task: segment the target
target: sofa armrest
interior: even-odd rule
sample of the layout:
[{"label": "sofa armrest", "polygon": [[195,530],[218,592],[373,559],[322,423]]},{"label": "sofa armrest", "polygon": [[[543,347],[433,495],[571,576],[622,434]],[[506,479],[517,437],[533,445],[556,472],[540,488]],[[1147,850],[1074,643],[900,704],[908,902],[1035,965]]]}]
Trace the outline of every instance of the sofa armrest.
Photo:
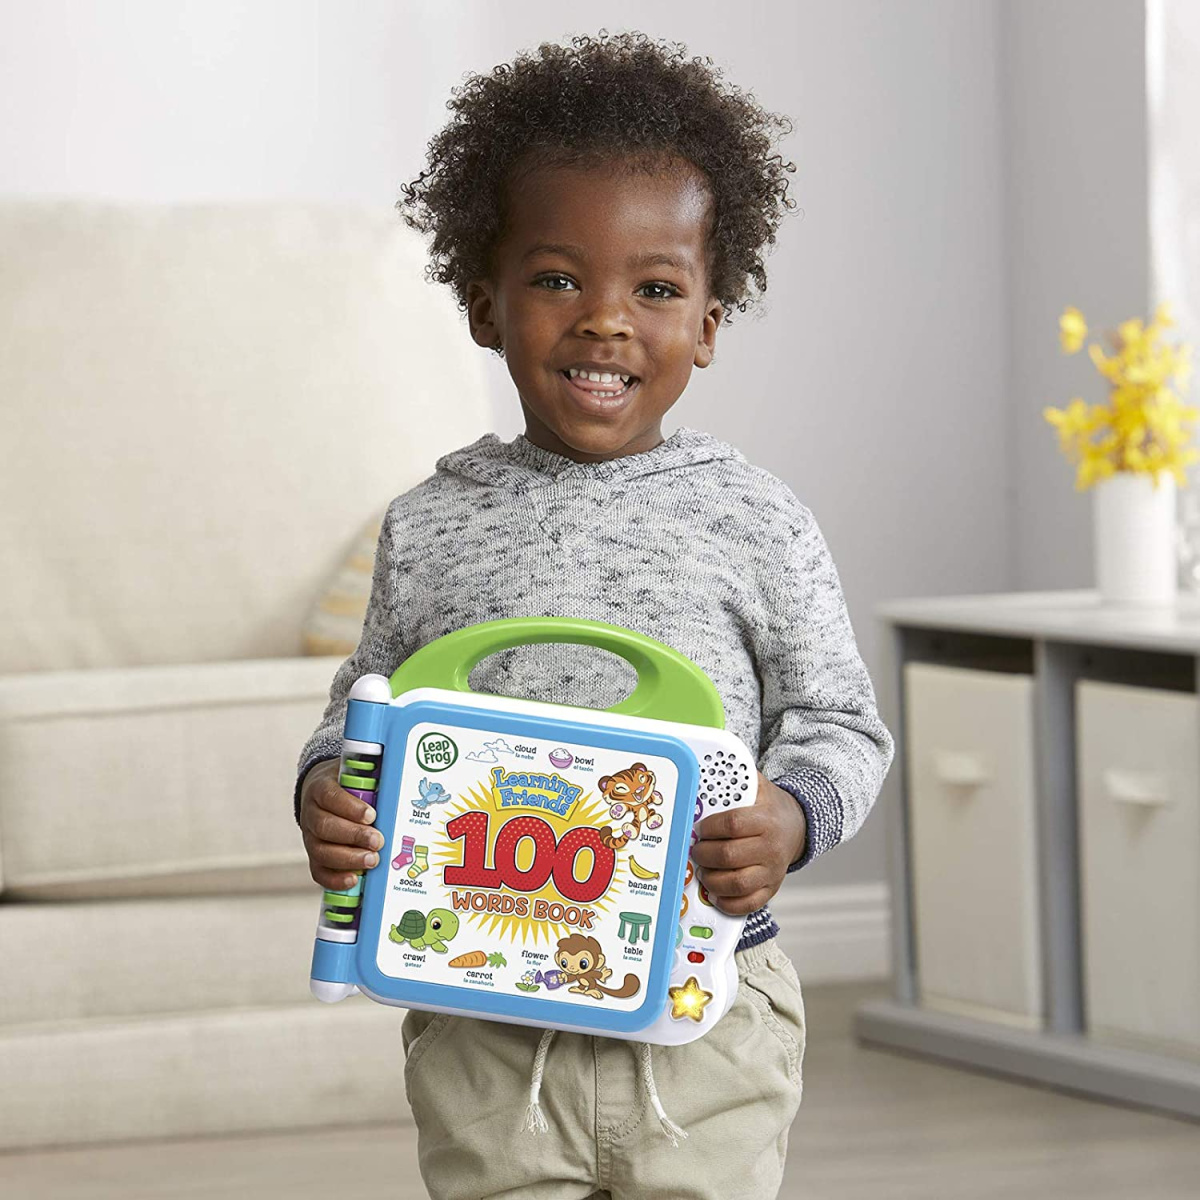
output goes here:
[{"label": "sofa armrest", "polygon": [[71,898],[210,893],[237,887],[259,892],[313,886],[291,806],[297,755],[320,719],[340,658],[320,657],[0,675],[0,887],[6,898]]}]

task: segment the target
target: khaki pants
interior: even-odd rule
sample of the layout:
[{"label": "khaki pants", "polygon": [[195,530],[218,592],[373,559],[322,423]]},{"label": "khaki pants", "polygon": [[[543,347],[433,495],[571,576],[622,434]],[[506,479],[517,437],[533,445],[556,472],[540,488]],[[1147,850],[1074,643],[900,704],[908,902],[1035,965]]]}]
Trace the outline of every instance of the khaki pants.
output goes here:
[{"label": "khaki pants", "polygon": [[689,1134],[676,1147],[664,1132],[647,1093],[639,1043],[563,1032],[555,1033],[546,1058],[539,1102],[550,1129],[538,1134],[522,1132],[541,1029],[410,1010],[402,1023],[406,1090],[417,1122],[419,1168],[432,1200],[581,1200],[593,1196],[632,1200],[771,1200],[780,1189],[789,1131],[801,1101],[805,1019],[800,984],[792,964],[774,938],[735,955],[740,989],[730,1010],[707,1035],[685,1046],[651,1048],[652,1073],[665,1114]]}]

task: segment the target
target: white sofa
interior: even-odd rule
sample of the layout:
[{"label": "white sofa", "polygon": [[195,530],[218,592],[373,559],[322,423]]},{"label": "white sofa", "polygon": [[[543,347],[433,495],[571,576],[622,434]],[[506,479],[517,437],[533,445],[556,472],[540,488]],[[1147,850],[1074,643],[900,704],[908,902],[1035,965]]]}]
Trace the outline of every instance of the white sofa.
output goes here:
[{"label": "white sofa", "polygon": [[363,525],[396,494],[432,472],[437,455],[476,438],[489,427],[482,361],[447,290],[424,279],[425,245],[390,209],[291,204],[156,205],[0,199],[0,631],[0,1148],[405,1118],[399,1012],[359,998],[328,1007],[309,997],[308,972],[320,891],[311,880],[291,805],[296,755],[321,713],[338,658],[300,658],[302,622]]}]

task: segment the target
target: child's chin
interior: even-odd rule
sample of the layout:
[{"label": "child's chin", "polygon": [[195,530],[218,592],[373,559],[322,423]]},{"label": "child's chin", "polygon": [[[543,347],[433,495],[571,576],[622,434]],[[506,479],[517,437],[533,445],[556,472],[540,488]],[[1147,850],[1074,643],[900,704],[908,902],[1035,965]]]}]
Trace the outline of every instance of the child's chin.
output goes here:
[{"label": "child's chin", "polygon": [[563,442],[578,452],[591,455],[602,455],[613,454],[621,450],[630,440],[630,434],[625,422],[608,425],[597,425],[593,422],[565,423],[566,427],[555,431]]}]

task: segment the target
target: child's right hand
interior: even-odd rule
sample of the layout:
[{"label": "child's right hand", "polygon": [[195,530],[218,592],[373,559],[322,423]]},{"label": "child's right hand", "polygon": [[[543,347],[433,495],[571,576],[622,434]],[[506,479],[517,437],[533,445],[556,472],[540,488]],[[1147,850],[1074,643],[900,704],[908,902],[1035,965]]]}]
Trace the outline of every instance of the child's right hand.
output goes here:
[{"label": "child's right hand", "polygon": [[379,831],[371,827],[376,815],[376,810],[338,785],[339,759],[331,759],[319,763],[308,771],[301,789],[300,824],[313,878],[316,883],[335,891],[348,890],[358,881],[355,872],[375,866],[384,840]]}]

